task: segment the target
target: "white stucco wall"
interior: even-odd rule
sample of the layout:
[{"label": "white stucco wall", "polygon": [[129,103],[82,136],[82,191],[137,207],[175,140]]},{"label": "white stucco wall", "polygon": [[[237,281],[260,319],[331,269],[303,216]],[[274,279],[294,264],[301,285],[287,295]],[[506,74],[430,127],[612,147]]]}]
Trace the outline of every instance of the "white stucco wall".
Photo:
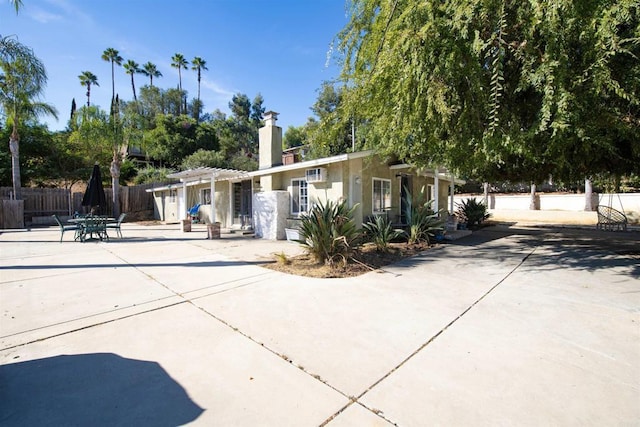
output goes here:
[{"label": "white stucco wall", "polygon": [[272,240],[283,240],[286,238],[285,229],[287,217],[289,216],[289,193],[286,191],[265,191],[253,194],[253,212],[254,230],[256,237]]}]

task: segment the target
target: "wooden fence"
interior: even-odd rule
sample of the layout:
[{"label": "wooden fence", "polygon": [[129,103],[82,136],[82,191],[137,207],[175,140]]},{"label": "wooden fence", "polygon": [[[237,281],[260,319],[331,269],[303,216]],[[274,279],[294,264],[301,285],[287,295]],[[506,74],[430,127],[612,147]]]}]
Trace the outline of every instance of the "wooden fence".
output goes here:
[{"label": "wooden fence", "polygon": [[[63,217],[71,216],[76,212],[85,212],[87,208],[81,205],[83,192],[72,192],[68,189],[46,188],[22,188],[22,197],[24,204],[23,223],[27,225],[52,224],[51,215],[56,214]],[[120,211],[128,214],[128,219],[151,219],[153,215],[153,195],[145,190],[149,188],[154,188],[154,183],[128,187],[121,186],[119,194]],[[113,209],[112,188],[104,188],[107,201],[106,214],[111,214]],[[12,187],[0,187],[0,199],[11,200]],[[0,228],[16,228],[16,225],[0,224]],[[8,213],[5,217],[9,217]]]}]

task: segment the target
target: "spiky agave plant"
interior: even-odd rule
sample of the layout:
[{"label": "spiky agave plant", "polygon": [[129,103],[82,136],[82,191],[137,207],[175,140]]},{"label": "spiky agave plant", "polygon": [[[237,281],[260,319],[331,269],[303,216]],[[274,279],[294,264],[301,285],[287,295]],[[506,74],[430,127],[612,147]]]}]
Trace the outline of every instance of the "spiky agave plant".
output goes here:
[{"label": "spiky agave plant", "polygon": [[403,235],[403,231],[394,229],[385,216],[376,216],[374,220],[370,221],[363,225],[364,234],[367,239],[375,244],[377,252],[388,252],[390,243],[395,239]]},{"label": "spiky agave plant", "polygon": [[358,229],[354,220],[355,206],[350,209],[345,201],[335,203],[329,200],[324,203],[320,202],[314,205],[310,211],[301,216],[300,231],[300,239],[296,241],[305,247],[306,251],[313,256],[317,262],[334,266],[339,263],[346,264],[360,240],[361,233]]},{"label": "spiky agave plant", "polygon": [[437,231],[442,231],[444,223],[443,216],[443,209],[435,213],[431,206],[434,201],[423,201],[423,195],[425,192],[423,187],[419,195],[414,199],[408,190],[404,199],[405,213],[409,226],[408,237],[408,243],[413,244],[425,241],[429,243],[430,237],[434,236]]}]

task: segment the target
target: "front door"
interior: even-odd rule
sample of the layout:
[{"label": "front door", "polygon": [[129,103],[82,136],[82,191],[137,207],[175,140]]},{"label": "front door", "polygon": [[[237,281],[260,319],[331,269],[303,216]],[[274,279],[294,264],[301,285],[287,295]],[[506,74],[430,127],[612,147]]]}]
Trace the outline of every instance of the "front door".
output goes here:
[{"label": "front door", "polygon": [[252,195],[251,180],[247,180],[233,183],[233,224],[241,226],[244,229],[251,228],[252,222]]},{"label": "front door", "polygon": [[408,224],[407,211],[409,207],[408,199],[412,197],[412,180],[410,175],[403,174],[401,175],[400,184],[401,188],[400,189],[400,220],[401,224]]}]

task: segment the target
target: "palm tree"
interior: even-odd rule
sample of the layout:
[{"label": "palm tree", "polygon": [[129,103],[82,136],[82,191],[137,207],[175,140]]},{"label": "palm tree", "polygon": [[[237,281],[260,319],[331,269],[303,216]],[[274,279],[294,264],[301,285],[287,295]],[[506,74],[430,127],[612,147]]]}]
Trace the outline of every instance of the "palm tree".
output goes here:
[{"label": "palm tree", "polygon": [[23,0],[10,0],[10,3],[14,3],[13,4],[15,8],[16,14],[18,13],[20,8],[23,6],[22,1]]},{"label": "palm tree", "polygon": [[137,99],[134,80],[134,74],[139,73],[141,73],[141,69],[139,68],[139,64],[133,60],[129,59],[123,66],[125,68],[125,72],[131,76],[131,83],[133,92],[134,100],[137,101]]},{"label": "palm tree", "polygon": [[197,79],[198,85],[197,98],[199,102],[200,100],[200,93],[201,71],[204,70],[208,70],[206,66],[206,61],[203,59],[199,57],[195,57],[192,61],[192,70],[193,70],[197,71]]},{"label": "palm tree", "polygon": [[143,66],[141,73],[149,77],[150,79],[150,86],[153,87],[153,78],[156,77],[162,77],[162,72],[158,71],[156,65],[150,62],[146,62]]},{"label": "palm tree", "polygon": [[178,69],[179,77],[179,89],[182,93],[181,74],[181,70],[183,69],[187,69],[188,67],[187,66],[188,62],[184,57],[182,54],[177,53],[172,57],[172,61],[171,66]]},{"label": "palm tree", "polygon": [[115,84],[114,65],[116,64],[120,66],[122,64],[123,58],[119,54],[118,50],[111,48],[107,48],[103,53],[101,57],[104,60],[111,63],[112,73],[112,104],[115,97]]},{"label": "palm tree", "polygon": [[52,114],[57,120],[57,112],[53,106],[39,101],[40,96],[44,90],[47,79],[46,73],[43,63],[36,57],[31,49],[21,44],[13,38],[0,38],[0,91],[0,106],[7,119],[7,125],[11,126],[12,131],[9,140],[9,146],[11,155],[13,192],[16,200],[21,200],[21,180],[19,156],[19,127],[24,122],[44,114]]},{"label": "palm tree", "polygon": [[83,71],[78,77],[80,80],[80,84],[87,87],[87,93],[86,91],[87,99],[87,106],[90,106],[90,95],[91,85],[99,86],[96,75],[89,71]]}]

